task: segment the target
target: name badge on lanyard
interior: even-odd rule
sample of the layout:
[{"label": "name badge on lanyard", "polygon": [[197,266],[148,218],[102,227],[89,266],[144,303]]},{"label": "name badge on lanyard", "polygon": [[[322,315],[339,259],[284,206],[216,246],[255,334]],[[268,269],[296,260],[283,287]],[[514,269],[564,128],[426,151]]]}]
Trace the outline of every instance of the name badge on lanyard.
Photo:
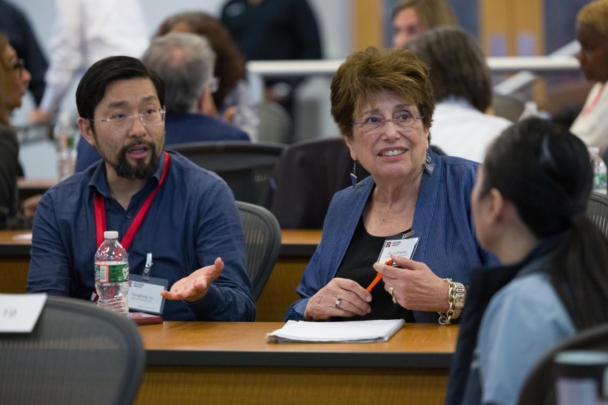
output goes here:
[{"label": "name badge on lanyard", "polygon": [[405,232],[401,238],[390,237],[385,240],[377,262],[381,263],[385,263],[391,259],[390,255],[391,253],[397,256],[404,257],[410,260],[413,255],[417,245],[419,238],[412,238],[414,231]]},{"label": "name badge on lanyard", "polygon": [[148,253],[145,267],[142,276],[136,275],[131,275],[129,282],[128,299],[129,309],[149,313],[161,315],[164,309],[165,299],[161,296],[161,292],[168,289],[168,280],[160,278],[150,277],[150,270],[152,266],[152,254]]}]

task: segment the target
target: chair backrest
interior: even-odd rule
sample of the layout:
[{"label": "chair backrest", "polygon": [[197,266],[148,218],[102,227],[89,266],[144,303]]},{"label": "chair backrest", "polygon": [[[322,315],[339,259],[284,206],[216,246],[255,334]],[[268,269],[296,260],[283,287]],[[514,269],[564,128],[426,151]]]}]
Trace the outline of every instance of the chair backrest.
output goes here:
[{"label": "chair backrest", "polygon": [[247,271],[251,281],[254,298],[257,302],[269,278],[278,256],[281,244],[281,232],[278,221],[271,212],[260,206],[243,202],[237,201],[237,207],[241,216],[246,241],[248,261]]},{"label": "chair backrest", "polygon": [[253,143],[241,141],[221,141],[217,142],[200,142],[172,145],[168,148],[181,154],[199,166],[216,173],[224,179],[233,192],[236,200],[253,203],[257,203],[262,192],[265,187],[279,157],[285,146],[283,145],[268,143]]},{"label": "chair backrest", "polygon": [[134,401],[144,370],[145,354],[141,337],[135,324],[128,318],[104,309],[98,308],[92,303],[71,298],[49,296],[33,332],[29,334],[19,333],[0,334],[0,404],[130,404]]},{"label": "chair backrest", "polygon": [[[320,229],[322,225],[330,203],[335,193],[351,185],[350,173],[353,168],[353,162],[343,139],[337,137],[308,140],[295,143],[286,148],[275,168],[273,179],[274,188],[261,203],[268,208],[277,218],[282,229]],[[370,174],[359,164],[357,168],[358,181],[362,180]]]},{"label": "chair backrest", "polygon": [[272,101],[264,100],[256,106],[259,120],[258,131],[258,140],[268,142],[286,143],[290,137],[290,131],[292,127],[291,119],[288,113],[282,105]]},{"label": "chair backrest", "polygon": [[527,377],[520,395],[518,405],[552,405],[556,403],[555,389],[556,375],[556,371],[554,365],[554,359],[557,354],[566,350],[591,350],[608,351],[608,324],[604,324],[581,332],[573,337],[566,340],[555,346],[539,359]]},{"label": "chair backrest", "polygon": [[597,226],[606,237],[608,237],[608,196],[597,192],[592,192],[588,203],[587,208],[586,214],[589,219]]}]

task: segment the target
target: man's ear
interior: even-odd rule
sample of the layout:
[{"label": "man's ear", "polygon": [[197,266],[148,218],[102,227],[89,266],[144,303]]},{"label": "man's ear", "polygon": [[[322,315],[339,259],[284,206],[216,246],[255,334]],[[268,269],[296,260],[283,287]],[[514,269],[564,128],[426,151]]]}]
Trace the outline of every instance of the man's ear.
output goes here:
[{"label": "man's ear", "polygon": [[95,139],[91,125],[91,121],[87,119],[80,117],[78,119],[78,125],[81,133],[88,143],[93,146],[96,147]]}]

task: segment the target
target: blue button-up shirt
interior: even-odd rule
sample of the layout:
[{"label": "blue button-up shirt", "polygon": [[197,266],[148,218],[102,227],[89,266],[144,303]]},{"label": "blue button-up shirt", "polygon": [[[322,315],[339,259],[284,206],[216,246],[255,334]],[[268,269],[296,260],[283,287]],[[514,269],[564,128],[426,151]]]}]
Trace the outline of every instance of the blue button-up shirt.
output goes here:
[{"label": "blue button-up shirt", "polygon": [[[179,154],[171,152],[170,168],[166,178],[128,251],[130,273],[142,275],[147,253],[152,253],[154,264],[151,269],[150,276],[169,280],[169,288],[176,282],[202,267],[212,265],[217,257],[221,257],[225,265],[220,277],[212,283],[206,296],[195,303],[167,300],[162,317],[167,320],[253,321],[255,317],[255,306],[246,269],[246,246],[240,218],[232,193],[224,181],[214,174],[195,165]],[[89,299],[94,291],[94,256],[97,250],[94,205],[94,193],[99,193],[106,198],[106,212],[107,230],[116,230],[123,237],[146,198],[157,187],[165,162],[163,155],[159,169],[132,198],[126,210],[112,197],[106,179],[105,163],[100,162],[62,182],[48,191],[39,203],[34,223],[27,291]]]}]

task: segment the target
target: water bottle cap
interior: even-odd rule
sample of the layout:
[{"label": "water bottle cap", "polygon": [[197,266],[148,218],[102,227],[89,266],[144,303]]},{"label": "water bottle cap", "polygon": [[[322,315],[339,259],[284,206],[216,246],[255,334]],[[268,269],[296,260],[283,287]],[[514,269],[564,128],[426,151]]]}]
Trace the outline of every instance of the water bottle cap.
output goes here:
[{"label": "water bottle cap", "polygon": [[104,234],[104,238],[107,239],[118,239],[118,232],[116,231],[105,231]]}]

